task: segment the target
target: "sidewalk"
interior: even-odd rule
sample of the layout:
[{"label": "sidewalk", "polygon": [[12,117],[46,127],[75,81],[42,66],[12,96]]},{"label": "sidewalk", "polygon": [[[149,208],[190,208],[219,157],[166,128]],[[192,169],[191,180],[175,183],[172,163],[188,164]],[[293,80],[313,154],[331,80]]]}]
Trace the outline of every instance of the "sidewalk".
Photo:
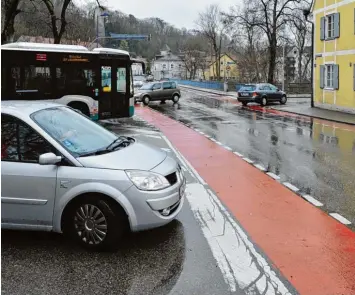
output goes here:
[{"label": "sidewalk", "polygon": [[338,122],[348,124],[355,125],[355,115],[347,113],[335,111],[327,110],[319,108],[316,107],[312,108],[309,106],[288,106],[284,107],[272,107],[272,109],[301,115],[306,116]]}]

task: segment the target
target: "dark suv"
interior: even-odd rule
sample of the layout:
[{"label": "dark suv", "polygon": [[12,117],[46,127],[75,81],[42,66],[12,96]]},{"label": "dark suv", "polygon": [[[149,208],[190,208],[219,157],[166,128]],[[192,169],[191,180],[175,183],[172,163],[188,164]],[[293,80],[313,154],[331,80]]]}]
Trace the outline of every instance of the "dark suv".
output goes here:
[{"label": "dark suv", "polygon": [[241,87],[238,91],[238,101],[242,103],[245,107],[249,102],[255,102],[260,104],[264,106],[269,102],[279,102],[282,104],[286,104],[287,100],[287,96],[285,92],[280,90],[275,86],[271,84],[265,83],[258,84],[248,84]]},{"label": "dark suv", "polygon": [[146,84],[136,91],[134,96],[135,102],[142,102],[146,105],[148,105],[150,101],[159,101],[164,102],[167,100],[171,100],[175,103],[177,103],[181,96],[180,90],[176,82],[170,81],[168,82],[158,82]]}]

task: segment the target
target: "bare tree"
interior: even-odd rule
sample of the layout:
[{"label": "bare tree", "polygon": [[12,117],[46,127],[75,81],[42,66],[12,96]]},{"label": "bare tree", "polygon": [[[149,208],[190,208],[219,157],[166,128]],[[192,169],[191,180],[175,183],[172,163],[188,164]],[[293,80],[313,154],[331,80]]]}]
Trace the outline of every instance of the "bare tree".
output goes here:
[{"label": "bare tree", "polygon": [[298,53],[297,58],[297,71],[298,69],[297,78],[298,82],[300,83],[306,80],[309,72],[312,58],[312,54],[309,49],[310,49],[309,45],[311,41],[312,43],[310,29],[305,19],[303,19],[301,14],[296,12],[299,15],[290,21],[290,30],[292,33],[292,38]]},{"label": "bare tree", "polygon": [[220,61],[222,46],[223,37],[225,33],[226,29],[226,25],[222,16],[220,9],[218,5],[209,5],[205,11],[199,14],[199,18],[196,23],[198,27],[200,32],[203,34],[210,44],[212,48],[213,53],[214,61],[216,65],[215,70],[216,68],[216,76],[219,81],[220,77],[221,69]]},{"label": "bare tree", "polygon": [[4,15],[3,30],[1,34],[1,42],[2,44],[10,42],[13,42],[15,30],[14,28],[15,20],[16,16],[22,11],[19,8],[19,6],[20,0],[6,0],[2,1],[2,6],[4,10]]},{"label": "bare tree", "polygon": [[[240,24],[243,23],[249,26],[260,28],[266,35],[268,43],[268,55],[269,63],[267,79],[269,83],[275,83],[275,70],[277,57],[278,39],[284,30],[285,27],[288,22],[296,17],[293,11],[297,10],[301,10],[301,5],[307,2],[304,0],[244,0],[244,14],[225,14],[230,23]],[[251,17],[245,17],[247,16],[253,16]]]}]

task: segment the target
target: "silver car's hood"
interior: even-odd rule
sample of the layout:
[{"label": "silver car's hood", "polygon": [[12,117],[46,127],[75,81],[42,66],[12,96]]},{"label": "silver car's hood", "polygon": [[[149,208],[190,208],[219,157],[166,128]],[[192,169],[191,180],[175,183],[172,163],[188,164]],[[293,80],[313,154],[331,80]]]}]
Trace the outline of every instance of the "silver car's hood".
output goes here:
[{"label": "silver car's hood", "polygon": [[94,156],[82,157],[76,159],[85,167],[91,168],[112,169],[123,170],[127,169],[148,170],[152,169],[164,161],[167,156],[166,152],[161,150],[156,147],[144,143],[136,142],[126,147],[121,149],[110,153],[99,155]]}]

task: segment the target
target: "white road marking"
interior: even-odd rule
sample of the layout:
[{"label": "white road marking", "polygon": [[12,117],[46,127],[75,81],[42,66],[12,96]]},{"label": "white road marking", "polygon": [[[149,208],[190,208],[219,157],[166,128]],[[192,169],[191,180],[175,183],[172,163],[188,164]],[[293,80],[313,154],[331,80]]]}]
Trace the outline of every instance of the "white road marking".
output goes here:
[{"label": "white road marking", "polygon": [[212,137],[210,136],[205,134],[205,137],[210,139]]},{"label": "white road marking", "polygon": [[271,172],[267,172],[269,173],[265,173],[274,179],[277,180],[281,179],[280,178],[279,176]]},{"label": "white road marking", "polygon": [[211,141],[216,142],[217,142],[214,138],[210,138]]},{"label": "white road marking", "polygon": [[172,144],[166,136],[162,134],[162,137],[173,152],[174,152],[181,163],[185,168],[189,168],[192,173],[197,179],[198,181],[204,185],[207,185],[207,183],[201,178],[197,172],[193,167],[184,157]]},{"label": "white road marking", "polygon": [[349,220],[337,213],[330,213],[329,215],[331,216],[340,222],[346,225],[350,225],[352,223]]},{"label": "white road marking", "polygon": [[161,148],[161,150],[163,150],[167,152],[171,152],[171,149],[167,148]]},{"label": "white road marking", "polygon": [[222,146],[224,144],[218,141],[216,141],[217,144]]},{"label": "white road marking", "polygon": [[229,146],[224,146],[225,149],[229,151],[232,151],[232,148],[228,147]]},{"label": "white road marking", "polygon": [[320,202],[311,196],[309,195],[303,195],[303,198],[307,200],[309,202],[313,204],[314,206],[319,207],[323,206],[323,203]]},{"label": "white road marking", "polygon": [[240,157],[243,157],[243,155],[237,152],[234,152],[234,154]]},{"label": "white road marking", "polygon": [[221,203],[216,195],[211,192],[206,190],[203,185],[196,183],[186,185],[186,196],[195,217],[200,224],[203,233],[211,249],[213,255],[223,275],[225,281],[229,287],[231,292],[235,292],[238,288],[244,291],[242,292],[249,295],[258,294],[267,294],[271,295],[280,294],[291,294],[287,288],[279,278],[265,259],[256,249],[246,234],[230,215]]},{"label": "white road marking", "polygon": [[245,157],[244,159],[243,157],[243,160],[251,164],[255,162],[254,161],[250,159]]},{"label": "white road marking", "polygon": [[259,164],[254,164],[255,167],[262,171],[266,171],[266,169],[264,168],[265,167]]},{"label": "white road marking", "polygon": [[282,184],[291,190],[295,192],[297,192],[300,190],[298,188],[290,183],[286,182],[285,182]]},{"label": "white road marking", "polygon": [[198,132],[202,135],[205,135],[205,133],[201,131]]}]

